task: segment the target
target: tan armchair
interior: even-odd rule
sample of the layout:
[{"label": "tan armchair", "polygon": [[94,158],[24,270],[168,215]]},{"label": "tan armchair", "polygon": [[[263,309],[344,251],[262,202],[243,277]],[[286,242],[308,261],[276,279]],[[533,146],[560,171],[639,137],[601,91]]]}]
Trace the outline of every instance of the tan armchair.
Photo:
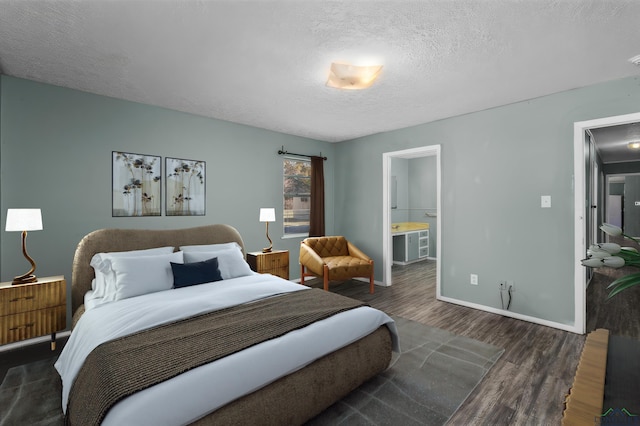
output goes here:
[{"label": "tan armchair", "polygon": [[342,236],[326,236],[324,237],[309,237],[301,242],[299,259],[301,267],[300,283],[304,285],[304,277],[309,276],[323,277],[325,291],[329,290],[329,281],[341,281],[356,277],[369,277],[370,285],[369,293],[374,294],[374,261]]}]

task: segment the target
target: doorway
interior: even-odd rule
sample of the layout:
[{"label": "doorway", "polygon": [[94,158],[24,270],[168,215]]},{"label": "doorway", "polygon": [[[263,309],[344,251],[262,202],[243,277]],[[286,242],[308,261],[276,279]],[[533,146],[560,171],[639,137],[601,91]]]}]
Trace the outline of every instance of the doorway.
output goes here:
[{"label": "doorway", "polygon": [[[593,180],[587,181],[589,174],[593,178],[596,159],[589,154],[591,144],[587,139],[590,129],[629,124],[640,121],[640,113],[609,117],[574,123],[574,237],[575,241],[574,248],[574,298],[575,302],[574,321],[574,331],[581,334],[586,332],[586,292],[588,281],[587,268],[583,267],[580,261],[585,258],[589,240],[590,229],[591,205],[598,206],[598,204],[590,202],[595,195],[591,193],[590,187],[595,187],[599,185]],[[602,217],[602,212],[598,213],[595,217]]]},{"label": "doorway", "polygon": [[391,213],[393,201],[392,193],[392,189],[394,185],[391,169],[392,159],[412,159],[433,156],[435,157],[436,171],[436,214],[439,216],[436,224],[436,251],[437,255],[436,260],[436,297],[439,299],[441,295],[441,260],[442,256],[441,245],[442,226],[441,195],[441,161],[440,154],[441,150],[440,145],[433,145],[423,147],[391,152],[383,153],[383,271],[383,285],[388,286],[392,285],[392,271],[393,255],[392,232],[392,217]]}]

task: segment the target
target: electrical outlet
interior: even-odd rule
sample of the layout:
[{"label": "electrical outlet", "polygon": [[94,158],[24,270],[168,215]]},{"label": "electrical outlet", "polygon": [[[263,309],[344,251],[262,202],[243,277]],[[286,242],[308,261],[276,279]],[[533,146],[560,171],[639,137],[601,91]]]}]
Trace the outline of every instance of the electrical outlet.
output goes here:
[{"label": "electrical outlet", "polygon": [[541,196],[541,208],[551,208],[551,196],[547,195],[545,196]]},{"label": "electrical outlet", "polygon": [[506,281],[500,281],[499,283],[499,287],[500,291],[506,291],[507,289],[507,285]]},{"label": "electrical outlet", "polygon": [[471,274],[470,277],[470,284],[473,285],[478,285],[478,275],[476,274]]},{"label": "electrical outlet", "polygon": [[515,292],[516,290],[515,286],[515,282],[511,280],[512,281],[507,280],[509,281],[506,281],[506,289],[509,290],[509,288],[511,292]]}]

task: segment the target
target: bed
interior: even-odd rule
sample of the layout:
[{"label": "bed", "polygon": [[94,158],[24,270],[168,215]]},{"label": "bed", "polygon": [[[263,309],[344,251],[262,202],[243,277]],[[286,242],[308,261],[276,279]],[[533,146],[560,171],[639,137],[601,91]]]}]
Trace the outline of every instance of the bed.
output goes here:
[{"label": "bed", "polygon": [[[199,247],[235,245],[243,261],[245,250],[241,235],[230,225],[217,224],[187,229],[157,230],[104,229],[87,234],[79,243],[74,258],[72,276],[73,331],[56,365],[63,382],[63,409],[69,424],[253,424],[301,424],[312,418],[369,379],[386,369],[398,344],[394,323],[386,314],[347,298],[307,287],[267,274],[229,272],[230,268],[244,271],[245,265],[231,263],[223,253],[215,256],[217,270],[224,279],[180,288],[134,294],[103,304],[101,298],[95,299],[96,273],[91,264],[97,254],[109,254],[167,247],[174,248],[170,254],[157,255],[157,259],[181,255],[186,269],[213,261],[207,248],[198,254]],[[246,343],[247,347],[239,348],[237,341],[248,340],[254,329],[268,335],[274,325],[261,325],[270,321],[271,314],[287,316],[287,320],[273,320],[277,325],[317,314],[303,304],[326,305],[338,312],[322,314],[305,325],[290,324],[287,332],[275,330],[267,341]],[[141,256],[131,278],[154,275],[150,256]],[[198,339],[227,329],[227,322],[238,328],[240,337],[211,338],[205,345]],[[210,347],[229,346],[227,355],[216,354],[210,361],[196,361]],[[83,417],[85,411],[90,411],[105,399],[113,403],[95,417]],[[158,383],[146,385],[138,383],[156,375],[169,375]],[[145,344],[129,350],[137,335],[144,336]],[[134,260],[127,257],[113,262],[114,267]],[[111,395],[117,387],[123,387],[122,395]],[[254,311],[264,305],[272,311]],[[298,306],[296,299],[309,299]],[[181,279],[173,270],[176,283]],[[200,327],[208,327],[206,332],[200,332]],[[195,250],[188,260],[189,249]],[[132,391],[128,386],[140,386]]]}]

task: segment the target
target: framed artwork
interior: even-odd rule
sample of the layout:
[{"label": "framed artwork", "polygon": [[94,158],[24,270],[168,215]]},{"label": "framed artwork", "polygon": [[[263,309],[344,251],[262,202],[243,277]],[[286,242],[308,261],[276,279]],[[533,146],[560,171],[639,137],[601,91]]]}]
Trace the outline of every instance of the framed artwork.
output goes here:
[{"label": "framed artwork", "polygon": [[200,216],[205,215],[206,196],[205,195],[205,169],[206,165],[204,161],[180,159],[165,157],[166,165],[166,216]]},{"label": "framed artwork", "polygon": [[112,217],[161,216],[161,183],[162,179],[161,168],[161,157],[157,156],[113,151],[112,156]]}]

